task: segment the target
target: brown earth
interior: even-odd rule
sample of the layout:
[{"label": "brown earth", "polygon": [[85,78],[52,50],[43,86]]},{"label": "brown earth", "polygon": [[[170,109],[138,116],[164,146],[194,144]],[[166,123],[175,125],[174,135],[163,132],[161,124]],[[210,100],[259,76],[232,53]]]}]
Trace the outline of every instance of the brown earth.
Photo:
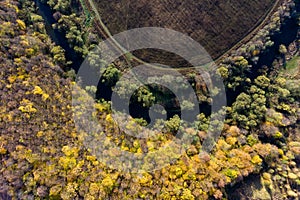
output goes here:
[{"label": "brown earth", "polygon": [[103,21],[110,31],[112,35],[132,28],[155,26],[169,28],[187,34],[204,46],[213,59],[217,58],[246,36],[258,23],[262,21],[270,9],[274,6],[275,0],[264,0],[260,1],[256,0],[249,1],[243,0],[230,0],[226,1],[214,0],[203,0],[199,1],[191,0],[179,1],[163,0],[153,0],[149,1],[145,0],[132,1],[128,0],[95,0],[97,6]]}]

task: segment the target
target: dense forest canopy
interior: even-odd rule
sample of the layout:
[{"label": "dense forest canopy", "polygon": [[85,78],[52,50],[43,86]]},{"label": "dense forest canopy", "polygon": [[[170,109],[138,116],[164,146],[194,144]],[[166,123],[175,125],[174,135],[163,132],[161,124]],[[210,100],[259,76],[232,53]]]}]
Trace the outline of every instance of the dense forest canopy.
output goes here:
[{"label": "dense forest canopy", "polygon": [[[65,200],[82,199],[180,199],[184,200],[205,199],[298,199],[300,195],[300,117],[299,100],[300,96],[299,21],[300,0],[283,0],[250,39],[222,57],[215,70],[221,77],[226,89],[227,105],[218,113],[200,112],[194,122],[187,127],[179,115],[175,114],[167,119],[159,121],[158,125],[163,127],[155,137],[140,138],[127,134],[114,119],[109,94],[116,92],[121,99],[126,93],[128,87],[134,87],[127,81],[118,81],[134,65],[133,56],[128,54],[110,63],[103,73],[99,85],[81,88],[75,78],[80,64],[90,51],[107,36],[99,29],[100,24],[90,4],[95,1],[59,0],[28,1],[24,0],[0,0],[0,199],[61,199]],[[185,20],[192,24],[199,25],[205,23],[209,24],[208,38],[213,37],[229,23],[226,19],[239,12],[242,16],[229,24],[241,32],[231,37],[234,32],[227,32],[213,43],[207,43],[208,50],[214,50],[215,55],[230,47],[239,40],[264,17],[265,10],[272,7],[275,1],[241,1],[237,2],[203,1],[204,7],[192,6],[195,1],[187,1],[167,6],[184,19],[200,19],[199,24],[192,20]],[[184,32],[204,36],[185,23],[181,26],[173,26],[179,18],[164,16],[172,11],[155,1],[147,2],[142,0],[127,5],[123,2],[107,1],[95,2],[108,27],[115,25],[118,29],[110,28],[111,32],[121,30],[125,24],[117,22],[121,13],[128,10],[120,5],[131,6],[125,29],[160,22],[170,23],[170,28],[178,28]],[[165,100],[172,105],[178,104],[172,92],[159,86],[144,85],[133,93],[132,103],[139,108],[137,112],[149,109],[156,100]],[[187,79],[199,101],[199,106],[209,108],[214,103],[203,77],[191,70],[185,69],[181,78]],[[143,164],[143,169],[153,169],[132,173],[113,166],[130,166],[137,171],[135,163],[130,160],[119,160],[111,165],[110,160],[106,160],[100,155],[105,155],[109,158],[118,158],[123,152],[137,156],[145,154],[149,155]],[[178,131],[182,132],[186,140],[190,141],[176,159],[168,160],[174,153],[165,147],[178,138],[174,137]],[[93,109],[92,116],[83,121],[83,125],[90,125],[91,120],[97,122],[101,128],[97,130],[78,129],[77,118],[81,116],[86,105]],[[145,119],[131,117],[125,120],[127,129],[138,135],[142,130],[149,134]],[[179,79],[167,74],[161,77],[150,77],[173,83],[179,89],[186,86],[179,83]],[[91,54],[88,60],[98,70],[103,63],[99,55]],[[211,126],[220,129],[220,138],[210,138]],[[202,151],[207,137],[213,148],[211,152]],[[186,101],[179,109],[191,110],[195,106]],[[96,99],[92,98],[95,93],[104,88],[107,96],[100,96]],[[148,14],[159,12],[158,18],[152,18],[148,22]],[[194,14],[177,11],[185,7]],[[227,116],[223,122],[217,120],[220,114]],[[215,20],[215,14],[223,16],[224,20]],[[154,168],[162,165],[167,161],[168,165],[161,168]],[[139,21],[134,17],[138,14],[142,15]],[[143,13],[139,6],[149,10]],[[218,95],[218,87],[212,92]],[[219,7],[227,10],[221,13]],[[219,45],[220,41],[224,42],[225,46]],[[208,12],[207,18],[201,17]],[[75,100],[80,104],[71,104]]]}]

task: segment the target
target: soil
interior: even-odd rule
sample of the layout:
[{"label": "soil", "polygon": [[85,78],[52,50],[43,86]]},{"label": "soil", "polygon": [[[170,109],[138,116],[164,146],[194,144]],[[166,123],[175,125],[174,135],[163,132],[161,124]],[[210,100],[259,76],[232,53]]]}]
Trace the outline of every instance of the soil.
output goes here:
[{"label": "soil", "polygon": [[136,1],[126,0],[95,0],[102,19],[112,34],[115,34],[127,30],[140,27],[150,27],[152,26],[169,28],[186,34],[190,36],[202,45],[214,59],[220,56],[248,34],[258,23],[262,21],[269,10],[273,7],[275,0],[254,0],[250,1],[244,0],[230,0],[226,1],[216,0],[202,0],[198,1],[192,0],[179,1],[163,0],[140,0]]}]

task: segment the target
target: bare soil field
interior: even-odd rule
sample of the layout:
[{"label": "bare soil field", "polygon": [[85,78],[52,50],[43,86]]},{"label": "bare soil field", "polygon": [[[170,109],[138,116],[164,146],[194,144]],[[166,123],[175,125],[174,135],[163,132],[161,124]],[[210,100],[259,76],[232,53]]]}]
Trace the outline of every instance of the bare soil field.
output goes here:
[{"label": "bare soil field", "polygon": [[149,27],[153,26],[169,28],[186,34],[190,36],[202,45],[214,59],[220,56],[248,34],[254,28],[262,21],[268,12],[273,6],[276,0],[229,0],[225,1],[217,0],[183,0],[139,0],[135,1],[129,0],[95,0],[102,19],[112,34],[115,34],[127,30],[140,27]]}]

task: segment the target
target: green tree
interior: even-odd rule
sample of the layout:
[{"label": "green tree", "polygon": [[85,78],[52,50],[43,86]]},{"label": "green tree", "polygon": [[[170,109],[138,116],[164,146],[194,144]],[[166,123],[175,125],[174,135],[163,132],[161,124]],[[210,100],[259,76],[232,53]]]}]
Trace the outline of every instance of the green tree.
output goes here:
[{"label": "green tree", "polygon": [[270,84],[270,79],[265,76],[261,75],[263,76],[259,76],[254,80],[256,81],[254,81],[257,86],[264,89],[268,87]]},{"label": "green tree", "polygon": [[151,107],[155,101],[155,97],[152,93],[148,88],[149,87],[142,86],[144,87],[141,87],[137,90],[136,95],[138,102],[142,103],[143,107]]},{"label": "green tree", "polygon": [[235,102],[233,103],[231,111],[233,120],[235,121],[245,128],[248,129],[255,127],[262,121],[264,117],[267,110],[265,92],[261,89],[256,86],[250,86],[252,87],[248,90],[249,94],[243,93],[240,94],[237,98]]},{"label": "green tree", "polygon": [[287,53],[287,49],[285,45],[281,44],[279,47],[279,52],[284,55]]},{"label": "green tree", "polygon": [[222,78],[227,79],[229,75],[229,70],[224,66],[220,66],[222,67],[218,68],[218,72]]},{"label": "green tree", "polygon": [[179,129],[180,128],[181,120],[179,116],[178,115],[174,115],[172,118],[165,122],[165,127],[166,125],[167,131],[168,131],[172,133],[176,133]]},{"label": "green tree", "polygon": [[103,82],[107,85],[108,85],[112,86],[116,84],[116,83],[119,79],[121,75],[121,73],[119,69],[117,68],[112,64],[110,64],[106,69],[103,74],[102,77],[103,78],[102,82]]},{"label": "green tree", "polygon": [[54,46],[51,50],[51,52],[53,56],[54,62],[59,65],[62,66],[66,65],[65,51],[62,47],[58,46]]},{"label": "green tree", "polygon": [[281,44],[279,47],[279,51],[281,55],[283,61],[283,65],[286,70],[286,55],[288,51],[285,45]]}]

